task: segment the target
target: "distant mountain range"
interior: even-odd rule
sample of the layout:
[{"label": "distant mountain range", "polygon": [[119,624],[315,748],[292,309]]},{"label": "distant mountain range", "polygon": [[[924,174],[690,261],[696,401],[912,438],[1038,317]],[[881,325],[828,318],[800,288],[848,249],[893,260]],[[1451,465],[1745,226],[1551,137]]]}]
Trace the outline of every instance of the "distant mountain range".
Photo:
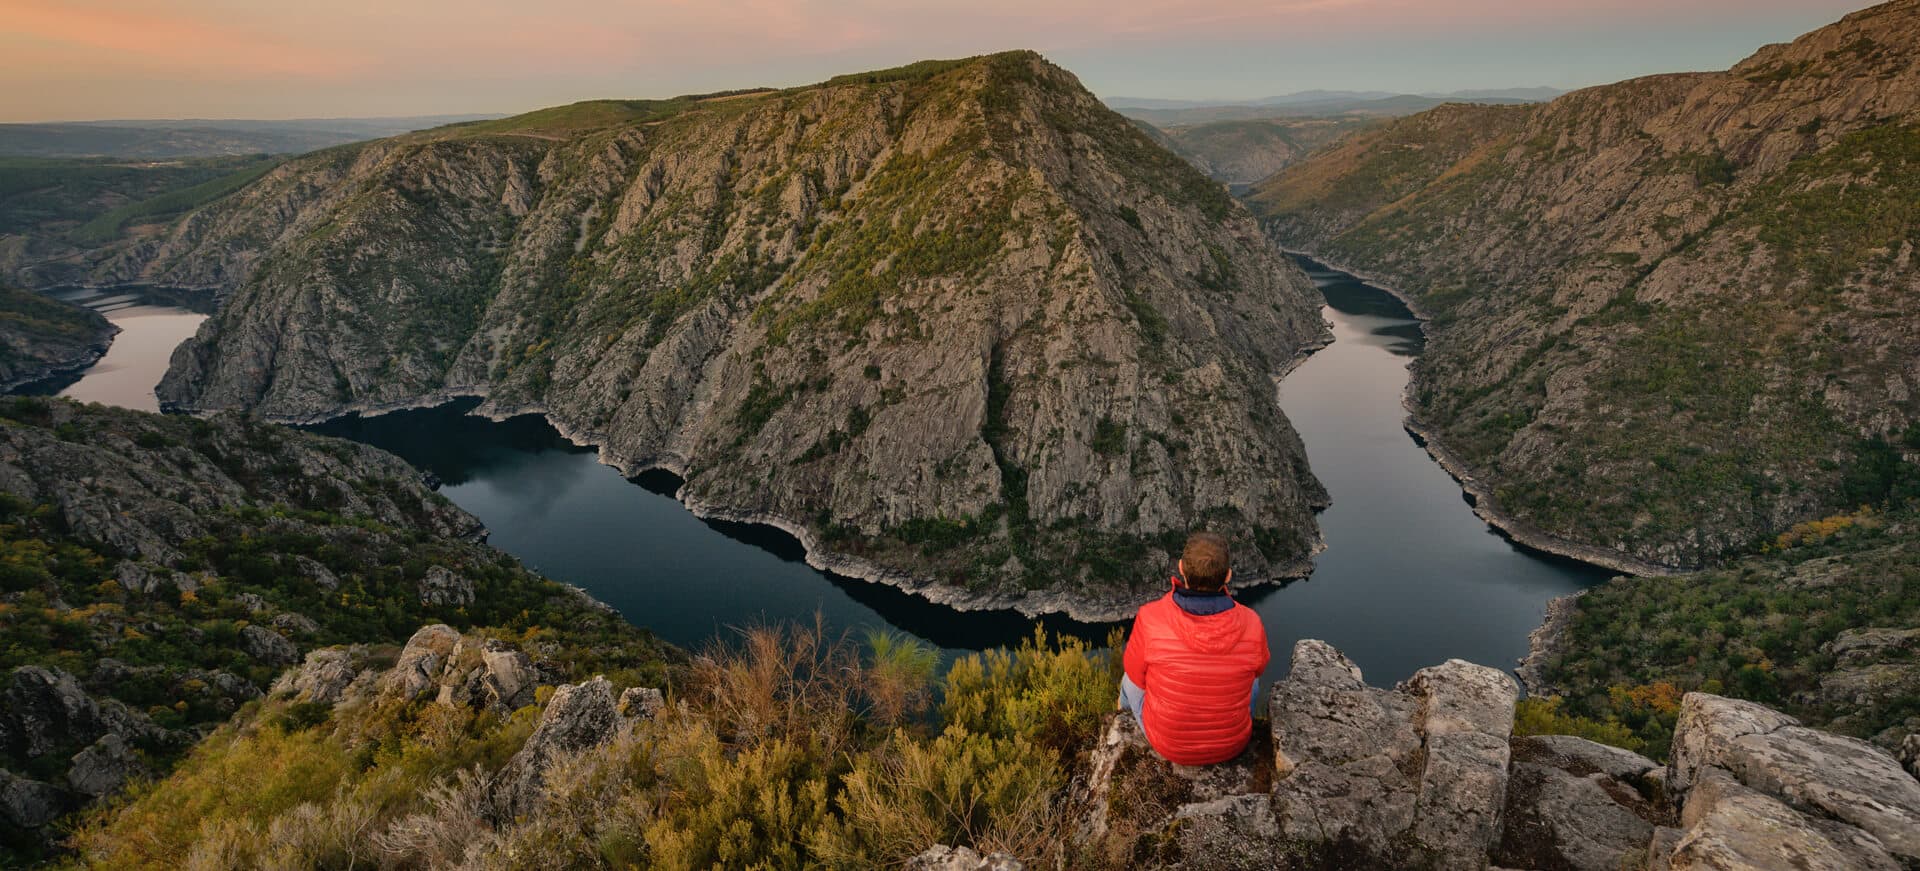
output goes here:
[{"label": "distant mountain range", "polygon": [[492,119],[501,116],[465,114],[378,118],[335,118],[272,120],[224,119],[162,119],[13,124],[0,124],[0,156],[61,158],[88,157],[154,159],[270,153],[275,154],[302,153],[331,146],[380,138],[455,123]]},{"label": "distant mountain range", "polygon": [[1397,117],[1424,111],[1452,101],[1494,104],[1519,104],[1549,101],[1565,92],[1546,86],[1458,91],[1443,93],[1404,94],[1382,91],[1309,90],[1251,100],[1179,100],[1148,98],[1116,97],[1105,100],[1109,107],[1122,114],[1161,127],[1287,117],[1327,117],[1336,116]]}]

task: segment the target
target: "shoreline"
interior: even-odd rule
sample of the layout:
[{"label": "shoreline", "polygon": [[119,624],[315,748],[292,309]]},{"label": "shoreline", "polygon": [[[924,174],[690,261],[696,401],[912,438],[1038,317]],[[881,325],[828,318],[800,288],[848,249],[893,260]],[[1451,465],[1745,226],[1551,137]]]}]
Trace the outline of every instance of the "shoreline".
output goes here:
[{"label": "shoreline", "polygon": [[102,360],[109,351],[113,342],[124,329],[115,324],[87,347],[86,351],[72,362],[61,364],[44,364],[40,370],[32,374],[16,377],[5,383],[0,383],[0,394],[15,395],[18,390],[44,382],[84,373]]},{"label": "shoreline", "polygon": [[[1460,487],[1477,517],[1514,544],[1530,550],[1629,575],[1658,577],[1678,574],[1680,570],[1649,562],[1611,549],[1579,543],[1549,533],[1528,522],[1500,511],[1491,492],[1473,473],[1470,467],[1439,442],[1434,434],[1419,419],[1413,402],[1415,378],[1411,376],[1402,394],[1403,428]],[[1411,296],[1369,272],[1354,270],[1308,251],[1279,246],[1282,253],[1308,258],[1331,269],[1345,273],[1400,300],[1420,322],[1429,341],[1428,325],[1433,317]]]},{"label": "shoreline", "polygon": [[1584,590],[1548,600],[1543,622],[1528,635],[1528,652],[1513,670],[1526,697],[1543,697],[1560,695],[1557,688],[1547,681],[1545,674],[1547,659],[1562,652],[1566,642],[1578,600],[1589,592]]},{"label": "shoreline", "polygon": [[[684,487],[671,497],[698,519],[768,526],[790,535],[802,545],[805,563],[814,569],[856,580],[888,586],[957,611],[1012,611],[1032,620],[1056,614],[1086,624],[1116,624],[1132,619],[1139,606],[1164,592],[1156,587],[1144,599],[1126,595],[1089,601],[1082,593],[1029,591],[1018,594],[975,592],[905,570],[884,566],[871,560],[831,550],[803,523],[775,514],[708,503],[684,495]],[[332,412],[303,415],[256,413],[261,420],[293,426],[313,426],[350,416],[375,417],[390,413],[435,408],[463,400],[477,399],[481,403],[467,413],[497,422],[525,415],[537,415],[567,442],[596,450],[596,461],[631,479],[650,470],[662,470],[686,480],[686,459],[666,453],[647,460],[613,453],[604,434],[575,430],[538,403],[510,406],[495,403],[484,384],[440,389],[421,396],[387,402],[359,402],[342,406]],[[1311,549],[1303,557],[1274,567],[1267,577],[1248,580],[1238,587],[1246,591],[1285,584],[1310,576],[1316,556],[1326,549],[1326,540],[1316,521]],[[227,411],[190,408],[162,402],[161,412],[203,416]],[[1284,369],[1289,373],[1330,340],[1302,350]]]}]

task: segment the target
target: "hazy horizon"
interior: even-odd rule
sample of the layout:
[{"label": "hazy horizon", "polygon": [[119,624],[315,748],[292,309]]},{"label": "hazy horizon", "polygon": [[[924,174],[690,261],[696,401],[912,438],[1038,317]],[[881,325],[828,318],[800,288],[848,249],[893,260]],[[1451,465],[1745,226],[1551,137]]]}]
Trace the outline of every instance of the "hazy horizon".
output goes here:
[{"label": "hazy horizon", "polygon": [[1144,0],[1035,2],[737,0],[733,2],[561,0],[538,9],[509,3],[424,0],[402,5],[353,0],[312,7],[216,0],[182,0],[163,13],[138,0],[0,0],[0,74],[15,84],[0,99],[0,122],[35,123],[149,119],[258,120],[396,117],[517,112],[587,99],[661,97],[746,87],[805,85],[839,74],[922,60],[1031,47],[1072,72],[1101,97],[1242,101],[1306,90],[1429,92],[1544,86],[1568,90],[1652,73],[1724,69],[1764,44],[1785,41],[1872,4],[1855,0],[1706,0],[1686,5],[1648,0],[1614,0],[1546,6],[1514,0],[1463,0],[1442,8],[1415,0],[1217,0],[1180,4]]}]

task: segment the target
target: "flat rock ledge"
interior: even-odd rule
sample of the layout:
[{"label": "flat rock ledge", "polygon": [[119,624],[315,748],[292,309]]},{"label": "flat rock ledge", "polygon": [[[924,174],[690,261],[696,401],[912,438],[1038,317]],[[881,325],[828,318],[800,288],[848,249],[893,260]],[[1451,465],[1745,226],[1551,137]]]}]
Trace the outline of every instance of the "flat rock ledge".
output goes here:
[{"label": "flat rock ledge", "polygon": [[1920,869],[1920,782],[1903,761],[1868,743],[1813,730],[1765,706],[1699,693],[1687,695],[1675,734],[1672,764],[1663,765],[1637,754],[1570,736],[1513,736],[1516,682],[1504,672],[1455,660],[1423,670],[1393,689],[1369,687],[1358,668],[1324,641],[1304,640],[1295,645],[1290,675],[1273,688],[1268,728],[1238,760],[1204,769],[1172,765],[1155,755],[1128,714],[1115,714],[1074,795],[1077,854],[1086,867],[1225,869],[1592,869]]}]

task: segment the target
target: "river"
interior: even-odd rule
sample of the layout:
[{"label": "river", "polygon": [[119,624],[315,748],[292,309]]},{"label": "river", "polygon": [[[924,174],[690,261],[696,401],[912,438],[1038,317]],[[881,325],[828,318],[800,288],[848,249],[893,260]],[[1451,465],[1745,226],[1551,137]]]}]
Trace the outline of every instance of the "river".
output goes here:
[{"label": "river", "polygon": [[[1477,519],[1454,482],[1401,427],[1407,366],[1423,345],[1420,325],[1396,299],[1347,275],[1303,262],[1325,295],[1336,342],[1301,364],[1281,385],[1281,404],[1305,441],[1312,468],[1332,493],[1333,506],[1319,517],[1328,544],[1310,579],[1241,595],[1267,624],[1274,657],[1268,680],[1284,675],[1292,642],[1308,636],[1328,640],[1355,660],[1375,684],[1389,684],[1452,657],[1508,668],[1526,651],[1526,634],[1540,622],[1547,600],[1606,579],[1605,571],[1518,548]],[[1032,621],[1010,612],[957,612],[885,586],[821,572],[805,565],[798,542],[776,529],[695,519],[671,495],[678,482],[663,472],[629,481],[534,417],[495,422],[465,414],[469,404],[335,421],[314,429],[389,449],[442,480],[442,493],[488,525],[492,543],[555,579],[576,584],[673,643],[695,647],[748,622],[823,619],[832,627],[853,631],[887,628],[917,636],[953,653],[1011,644],[1032,633]],[[69,297],[99,309],[125,329],[103,361],[57,391],[77,399],[153,409],[153,389],[175,344],[190,334],[203,316],[151,294],[76,294]],[[1099,641],[1113,628],[1049,617],[1047,628]]]}]

